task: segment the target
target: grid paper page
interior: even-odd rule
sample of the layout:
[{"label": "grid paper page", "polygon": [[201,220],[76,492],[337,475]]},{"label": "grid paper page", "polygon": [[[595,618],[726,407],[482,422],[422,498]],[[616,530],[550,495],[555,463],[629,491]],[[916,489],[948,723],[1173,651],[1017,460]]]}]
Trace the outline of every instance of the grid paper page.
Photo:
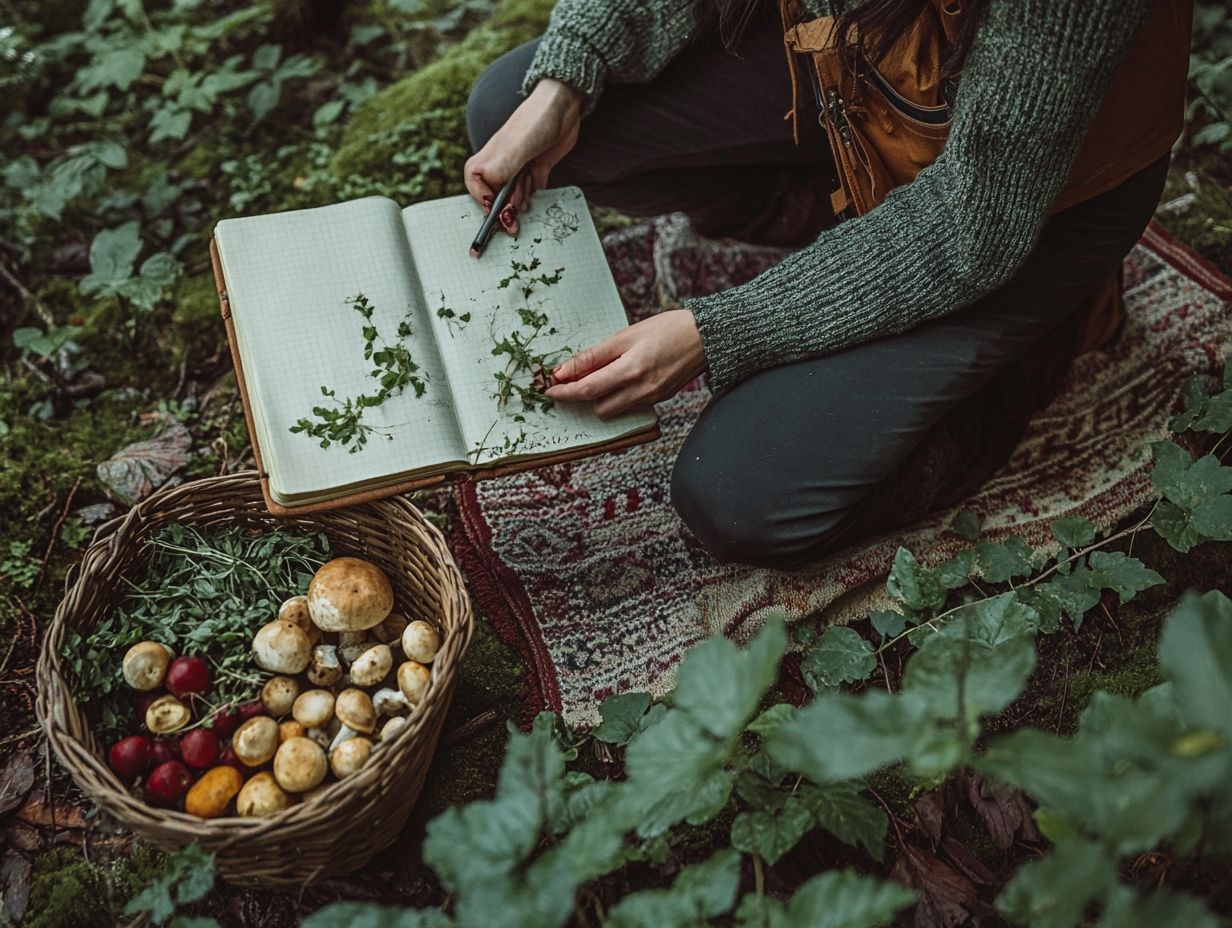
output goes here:
[{"label": "grid paper page", "polygon": [[[397,204],[385,197],[369,197],[328,206],[219,221],[216,238],[228,288],[237,340],[263,458],[270,473],[270,492],[282,500],[304,501],[346,488],[466,457],[446,378],[414,276]],[[336,402],[379,391],[379,383],[369,375],[375,365],[364,359],[364,318],[346,301],[363,292],[374,308],[371,323],[380,335],[375,345],[397,343],[397,327],[410,310],[411,336],[406,346],[428,382],[422,398],[410,387],[363,412],[362,422],[381,430],[369,434],[366,446],[354,453],[336,441],[323,450],[317,437],[288,431],[301,417],[317,421],[312,407],[336,405],[320,391],[323,384],[336,392]]]},{"label": "grid paper page", "polygon": [[[517,310],[527,307],[546,314],[550,321],[534,338],[534,352],[570,348],[550,356],[547,367],[627,326],[627,318],[581,190],[575,186],[536,191],[529,212],[520,218],[517,240],[498,230],[479,259],[469,256],[469,247],[484,218],[480,208],[467,194],[418,204],[403,210],[406,232],[440,350],[448,369],[458,417],[470,461],[479,464],[565,450],[609,441],[654,423],[652,411],[629,411],[605,422],[592,413],[590,403],[557,403],[549,412],[525,411],[516,394],[501,410],[493,394],[497,387],[495,373],[506,370],[508,356],[492,356],[493,344],[515,332],[528,339],[533,330],[523,325]],[[534,257],[542,263],[527,277],[553,273],[563,267],[559,283],[549,286],[538,284],[527,298],[516,280],[503,289],[497,285],[512,272],[511,261],[527,263]],[[472,317],[465,325],[440,319],[435,310],[442,305]],[[531,375],[520,373],[517,381],[528,385]]]}]

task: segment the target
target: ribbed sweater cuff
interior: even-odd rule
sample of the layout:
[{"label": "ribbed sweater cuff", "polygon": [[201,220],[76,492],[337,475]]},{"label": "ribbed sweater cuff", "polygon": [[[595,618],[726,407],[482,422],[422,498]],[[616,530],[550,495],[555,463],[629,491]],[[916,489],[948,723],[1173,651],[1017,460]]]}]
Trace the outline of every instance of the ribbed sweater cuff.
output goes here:
[{"label": "ribbed sweater cuff", "polygon": [[759,342],[753,332],[739,331],[748,327],[741,321],[755,317],[756,308],[737,305],[736,292],[731,290],[705,297],[689,298],[679,301],[682,307],[692,312],[706,358],[709,384],[716,394],[742,379],[762,366],[772,366],[777,360],[773,358],[757,359],[751,353]]},{"label": "ribbed sweater cuff", "polygon": [[586,116],[594,109],[606,81],[607,69],[603,59],[587,40],[564,28],[554,27],[545,32],[526,72],[521,89],[524,95],[529,95],[538,81],[544,77],[551,77],[568,83],[583,94],[581,115]]}]

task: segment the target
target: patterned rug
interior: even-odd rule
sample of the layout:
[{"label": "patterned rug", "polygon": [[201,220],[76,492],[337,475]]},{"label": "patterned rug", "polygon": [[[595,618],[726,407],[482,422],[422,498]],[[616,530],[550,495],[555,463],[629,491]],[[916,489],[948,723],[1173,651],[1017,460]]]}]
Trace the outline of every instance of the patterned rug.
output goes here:
[{"label": "patterned rug", "polygon": [[[771,610],[782,609],[793,620],[820,614],[832,621],[846,621],[884,604],[884,580],[898,546],[907,546],[927,565],[946,559],[965,543],[944,530],[958,507],[977,512],[991,541],[1017,533],[1034,546],[1048,548],[1050,520],[1081,514],[1105,532],[1149,494],[1149,442],[1167,435],[1166,424],[1190,373],[1218,373],[1232,342],[1232,282],[1153,224],[1126,261],[1127,325],[1114,344],[1076,359],[1061,396],[1035,416],[1012,458],[975,496],[910,528],[865,541],[802,573],[719,564],[699,546],[669,504],[669,476],[679,447],[710,395],[700,378],[659,408],[662,438],[632,449],[490,480],[455,484],[459,513],[452,544],[480,609],[532,668],[527,713],[553,708],[577,726],[597,722],[597,703],[611,693],[630,691],[668,692],[681,655],[714,630],[741,641],[753,633]],[[744,282],[786,255],[781,249],[697,238],[679,214],[650,220],[605,236],[604,247],[632,321],[657,311],[659,286],[675,296],[703,295]]]}]

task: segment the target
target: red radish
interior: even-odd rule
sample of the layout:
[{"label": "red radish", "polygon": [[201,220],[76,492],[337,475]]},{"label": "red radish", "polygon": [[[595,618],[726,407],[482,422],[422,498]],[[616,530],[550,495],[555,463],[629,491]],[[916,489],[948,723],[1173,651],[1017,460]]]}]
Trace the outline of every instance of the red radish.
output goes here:
[{"label": "red radish", "polygon": [[141,735],[134,735],[125,738],[113,745],[109,753],[109,762],[112,769],[123,781],[130,783],[149,769],[151,758],[151,740]]},{"label": "red radish", "polygon": [[220,709],[213,716],[210,723],[211,730],[221,739],[229,738],[238,726],[241,720],[239,713],[233,709]]},{"label": "red radish", "polygon": [[219,753],[219,742],[217,736],[211,731],[199,728],[187,732],[180,739],[180,750],[183,761],[189,768],[203,769],[211,766],[217,761]]},{"label": "red radish", "polygon": [[247,720],[254,717],[266,714],[264,706],[259,698],[240,705],[237,710],[239,715],[242,720]]},{"label": "red radish", "polygon": [[210,676],[208,666],[202,658],[195,656],[182,656],[173,660],[168,669],[165,682],[168,690],[174,695],[181,698],[189,694],[204,694],[209,690]]},{"label": "red radish", "polygon": [[232,747],[228,745],[221,755],[218,762],[219,766],[231,766],[247,778],[251,768],[249,768],[240,761]]},{"label": "red radish", "polygon": [[167,761],[157,767],[151,772],[147,781],[147,796],[152,803],[160,805],[170,805],[184,795],[192,781],[192,775],[186,767],[177,761]]},{"label": "red radish", "polygon": [[175,740],[168,738],[156,738],[153,742],[151,750],[151,761],[153,765],[157,766],[168,761],[177,761],[181,758],[178,744]]}]

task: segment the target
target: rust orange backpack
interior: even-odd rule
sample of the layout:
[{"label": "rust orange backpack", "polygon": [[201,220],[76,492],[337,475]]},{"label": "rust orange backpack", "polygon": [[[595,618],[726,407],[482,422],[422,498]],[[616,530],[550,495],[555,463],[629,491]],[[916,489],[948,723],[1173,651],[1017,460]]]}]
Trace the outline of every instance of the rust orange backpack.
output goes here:
[{"label": "rust orange backpack", "polygon": [[[879,204],[893,188],[909,182],[941,153],[950,130],[956,82],[942,78],[942,65],[949,47],[961,33],[969,6],[968,0],[928,0],[916,22],[874,65],[864,53],[857,37],[840,44],[833,17],[806,18],[798,0],[780,0],[786,58],[792,85],[792,105],[785,117],[793,119],[793,135],[798,143],[799,69],[804,64],[839,180],[830,202],[838,220],[865,214]],[[1152,16],[1114,75],[1110,87],[1075,159],[1067,184],[1052,205],[1052,213],[1109,190],[1167,153],[1182,129],[1193,0],[1156,0]],[[1079,352],[1104,345],[1115,333],[1123,317],[1119,273],[1092,299],[1079,341]]]}]

